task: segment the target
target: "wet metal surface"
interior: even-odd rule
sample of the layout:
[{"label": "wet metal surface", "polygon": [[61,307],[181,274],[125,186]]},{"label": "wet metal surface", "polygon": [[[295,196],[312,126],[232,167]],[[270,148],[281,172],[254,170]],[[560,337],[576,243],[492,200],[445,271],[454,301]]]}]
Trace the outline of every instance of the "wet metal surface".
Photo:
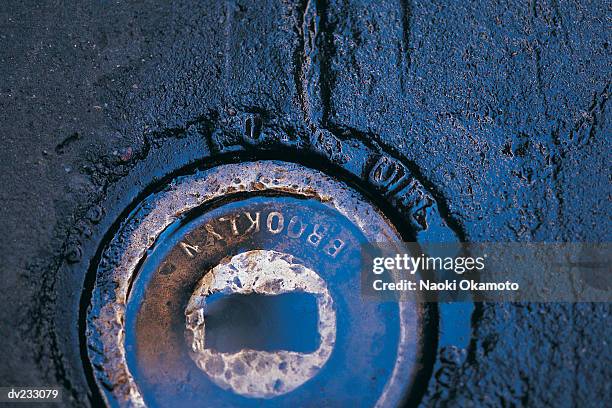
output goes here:
[{"label": "wet metal surface", "polygon": [[[418,182],[415,189],[381,192],[411,224],[412,213],[434,196],[436,204],[426,209],[427,229],[415,222],[415,234],[426,239],[450,239],[454,231],[461,240],[480,242],[533,241],[611,241],[609,160],[611,124],[609,119],[610,63],[609,3],[602,1],[461,2],[359,1],[151,1],[146,3],[64,2],[3,2],[0,112],[2,127],[2,261],[3,299],[0,316],[3,349],[11,351],[0,366],[0,375],[5,383],[59,384],[68,407],[100,406],[89,364],[86,317],[97,269],[103,249],[134,206],[177,174],[224,161],[251,160],[255,157],[299,161],[339,176],[343,169],[368,184],[368,172],[381,155],[392,158]],[[461,308],[441,329],[439,364],[431,378],[423,406],[465,405],[603,406],[610,400],[610,382],[596,380],[611,377],[609,304],[490,304]]]},{"label": "wet metal surface", "polygon": [[[360,245],[370,241],[401,241],[398,232],[362,195],[321,173],[295,164],[267,161],[218,166],[180,179],[145,201],[130,217],[105,252],[119,256],[101,264],[89,319],[89,352],[97,379],[109,401],[125,405],[172,406],[180,401],[182,406],[295,406],[310,400],[314,406],[365,405],[394,406],[411,394],[413,381],[421,368],[424,311],[418,303],[386,303],[364,302],[360,293]],[[239,350],[219,350],[206,342],[207,333],[220,330],[206,323],[219,299],[216,295],[271,296],[312,295],[316,303],[316,333],[312,333],[312,316],[300,316],[290,322],[308,335],[294,346],[284,337],[251,343],[236,340],[241,336],[240,320],[235,332],[230,326],[218,334],[243,345]],[[289,321],[273,314],[257,316],[271,325],[284,325]],[[294,328],[274,327],[280,333]]]}]

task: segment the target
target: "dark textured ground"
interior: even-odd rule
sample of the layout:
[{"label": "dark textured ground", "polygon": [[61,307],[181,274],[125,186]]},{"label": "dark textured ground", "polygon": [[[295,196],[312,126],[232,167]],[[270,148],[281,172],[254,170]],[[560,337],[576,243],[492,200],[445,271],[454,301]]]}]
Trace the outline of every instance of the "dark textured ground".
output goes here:
[{"label": "dark textured ground", "polygon": [[[88,402],[88,385],[83,372],[78,335],[79,302],[89,261],[110,226],[143,189],[176,169],[211,155],[211,133],[220,118],[238,112],[255,112],[298,127],[317,128],[377,141],[401,157],[432,190],[463,238],[475,241],[611,241],[611,143],[608,101],[610,78],[610,4],[604,1],[408,2],[313,1],[298,3],[286,1],[236,2],[102,2],[91,4],[4,1],[0,6],[0,77],[1,171],[0,266],[2,276],[0,334],[3,356],[0,371],[1,385],[63,384],[75,407]],[[608,304],[482,305],[474,319],[475,338],[465,360],[456,357],[437,373],[425,398],[426,404],[565,406],[606,406],[611,397],[610,308]]]}]

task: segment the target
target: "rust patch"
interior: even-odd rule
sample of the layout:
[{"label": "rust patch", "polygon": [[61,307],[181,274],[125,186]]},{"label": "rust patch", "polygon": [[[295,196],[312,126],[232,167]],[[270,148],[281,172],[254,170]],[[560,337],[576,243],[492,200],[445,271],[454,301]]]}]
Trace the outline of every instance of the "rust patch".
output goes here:
[{"label": "rust patch", "polygon": [[[292,391],[314,376],[326,362],[332,352],[336,337],[336,315],[332,298],[323,279],[314,271],[296,262],[292,256],[274,251],[255,250],[242,253],[215,267],[203,277],[193,294],[185,311],[186,321],[186,338],[191,350],[191,357],[200,369],[213,379],[216,384],[225,389],[229,389],[238,394],[250,397],[270,398]],[[302,353],[282,350],[273,352],[244,349],[237,353],[221,353],[205,348],[206,338],[205,314],[207,297],[214,293],[260,293],[268,295],[275,295],[293,291],[301,291],[314,294],[317,298],[318,310],[318,329],[320,337],[324,340],[314,353]]]}]

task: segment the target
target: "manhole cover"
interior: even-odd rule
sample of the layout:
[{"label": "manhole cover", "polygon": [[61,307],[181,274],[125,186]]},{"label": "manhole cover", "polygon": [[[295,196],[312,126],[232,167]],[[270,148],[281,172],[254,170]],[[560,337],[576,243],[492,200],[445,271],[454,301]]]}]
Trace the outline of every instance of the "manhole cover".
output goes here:
[{"label": "manhole cover", "polygon": [[369,242],[402,241],[395,227],[358,192],[318,171],[295,164],[271,160],[223,165],[174,180],[166,189],[146,199],[130,214],[104,252],[98,270],[87,322],[87,346],[96,381],[109,404],[125,406],[180,406],[188,407],[259,406],[337,406],[396,406],[408,397],[421,364],[424,313],[419,303],[386,303],[364,300],[360,292],[361,246]]}]

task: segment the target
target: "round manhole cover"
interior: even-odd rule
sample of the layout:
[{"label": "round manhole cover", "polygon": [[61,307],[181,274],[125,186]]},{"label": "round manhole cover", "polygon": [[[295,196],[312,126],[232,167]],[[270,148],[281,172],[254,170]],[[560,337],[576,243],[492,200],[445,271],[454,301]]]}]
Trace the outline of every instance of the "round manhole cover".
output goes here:
[{"label": "round manhole cover", "polygon": [[358,192],[322,173],[296,164],[270,161],[223,165],[176,179],[162,191],[147,198],[130,214],[104,251],[98,270],[87,321],[87,346],[95,378],[109,404],[125,406],[180,406],[188,407],[257,406],[322,406],[397,406],[409,396],[420,366],[423,332],[423,305],[412,302],[376,302],[363,299],[360,288],[361,247],[368,243],[402,241],[395,227]]}]

